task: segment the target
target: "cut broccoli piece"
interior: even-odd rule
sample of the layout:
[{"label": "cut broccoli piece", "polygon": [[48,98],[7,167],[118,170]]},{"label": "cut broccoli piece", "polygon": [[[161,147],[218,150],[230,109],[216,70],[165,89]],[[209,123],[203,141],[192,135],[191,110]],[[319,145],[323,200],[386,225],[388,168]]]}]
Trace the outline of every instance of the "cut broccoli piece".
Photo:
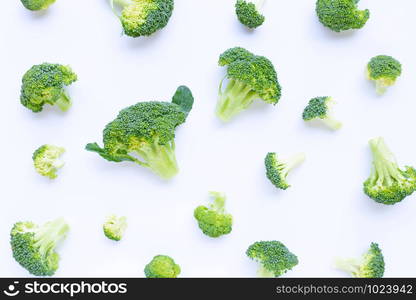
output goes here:
[{"label": "cut broccoli piece", "polygon": [[232,230],[232,215],[226,213],[224,208],[226,199],[225,195],[221,193],[217,192],[210,192],[210,196],[214,198],[213,203],[208,206],[198,206],[194,211],[194,216],[198,223],[199,227],[205,235],[209,236],[214,238],[223,235],[229,234]]},{"label": "cut broccoli piece", "polygon": [[[170,179],[178,173],[178,168],[175,153],[175,145],[174,140],[176,127],[185,122],[187,116],[192,107],[194,99],[190,90],[184,86],[180,86],[173,97],[171,103],[165,102],[141,102],[121,110],[116,119],[108,124],[103,131],[103,137],[104,147],[102,148],[96,143],[91,143],[86,145],[86,150],[96,152],[106,160],[114,162],[131,161],[148,168],[161,177],[165,179]],[[141,157],[141,159],[135,157],[137,156]]]},{"label": "cut broccoli piece", "polygon": [[15,223],[11,231],[11,240],[10,240],[13,256],[18,263],[32,274],[36,276],[51,276],[55,273],[59,266],[59,262],[60,258],[55,249],[60,242],[65,239],[66,235],[69,230],[69,227],[64,220],[60,218],[40,226],[37,225],[31,222],[21,222]]},{"label": "cut broccoli piece", "polygon": [[341,270],[350,274],[354,277],[361,278],[382,278],[384,274],[385,264],[382,252],[377,243],[371,243],[370,248],[360,259],[337,259],[335,265],[336,263],[336,268]]},{"label": "cut broccoli piece", "polygon": [[264,0],[253,1],[247,0],[237,0],[235,5],[236,13],[238,19],[242,24],[251,29],[257,28],[263,24],[266,18],[261,14],[260,10],[264,3]]},{"label": "cut broccoli piece", "polygon": [[380,55],[372,58],[367,66],[367,73],[368,79],[374,81],[376,85],[376,89],[377,93],[381,95],[385,93],[388,87],[394,85],[397,78],[401,75],[402,69],[401,63],[392,57],[384,55]]},{"label": "cut broccoli piece", "polygon": [[[125,34],[132,37],[148,36],[165,27],[167,24],[172,14],[174,7],[174,0],[110,0],[111,6],[121,22]],[[114,4],[122,8],[121,14],[117,14],[114,8]]]},{"label": "cut broccoli piece", "polygon": [[298,260],[297,256],[292,253],[288,250],[284,244],[278,241],[260,241],[254,243],[247,249],[246,254],[248,257],[256,261],[260,264],[258,271],[258,276],[263,277],[279,277],[298,264]]},{"label": "cut broccoli piece", "polygon": [[177,278],[181,271],[180,266],[176,264],[174,260],[170,257],[165,255],[158,255],[153,258],[151,262],[146,265],[144,271],[146,278]]},{"label": "cut broccoli piece", "polygon": [[228,82],[227,86],[223,92],[222,84],[225,78],[221,82],[219,89],[219,98],[216,111],[217,115],[222,121],[226,122],[230,121],[233,117],[249,107],[255,99],[261,99],[270,104],[277,104],[281,96],[281,88],[273,64],[266,58],[262,56],[256,56],[245,49],[240,47],[237,47],[226,50],[220,57],[218,62],[220,66],[227,66],[227,76]]},{"label": "cut broccoli piece", "polygon": [[318,16],[321,23],[325,26],[336,32],[344,31],[351,29],[359,29],[363,27],[366,23],[370,16],[370,13],[368,9],[363,10],[359,10],[357,6],[359,0],[317,0],[316,5],[316,12]]},{"label": "cut broccoli piece", "polygon": [[35,150],[32,157],[36,171],[41,175],[47,177],[54,180],[57,176],[57,170],[64,166],[64,162],[58,158],[65,152],[64,148],[52,145],[44,145]]},{"label": "cut broccoli piece", "polygon": [[265,158],[266,175],[267,177],[275,187],[285,190],[290,187],[290,186],[286,180],[289,172],[294,168],[300,164],[305,160],[305,156],[302,152],[287,159],[282,159],[284,160],[278,158],[276,153],[272,152],[268,152]]},{"label": "cut broccoli piece", "polygon": [[127,218],[125,217],[118,217],[114,215],[109,215],[111,216],[108,216],[103,225],[103,231],[105,236],[110,239],[116,241],[120,241],[127,227]]},{"label": "cut broccoli piece", "polygon": [[406,197],[412,194],[416,189],[416,169],[409,166],[402,168],[399,167],[395,158],[386,145],[383,138],[379,137],[370,140],[369,142],[373,157],[373,165],[370,176],[364,183],[364,192],[375,201],[383,204],[392,205],[403,200]]},{"label": "cut broccoli piece", "polygon": [[35,11],[47,9],[48,7],[54,3],[55,3],[56,0],[21,0],[21,1],[25,8],[26,8],[29,10]]},{"label": "cut broccoli piece", "polygon": [[331,97],[324,96],[326,97],[317,97],[310,100],[308,104],[304,109],[302,117],[304,121],[309,121],[316,120],[320,121],[328,127],[333,130],[337,130],[342,127],[342,123],[336,120],[332,116],[332,107],[334,103],[335,103]]}]

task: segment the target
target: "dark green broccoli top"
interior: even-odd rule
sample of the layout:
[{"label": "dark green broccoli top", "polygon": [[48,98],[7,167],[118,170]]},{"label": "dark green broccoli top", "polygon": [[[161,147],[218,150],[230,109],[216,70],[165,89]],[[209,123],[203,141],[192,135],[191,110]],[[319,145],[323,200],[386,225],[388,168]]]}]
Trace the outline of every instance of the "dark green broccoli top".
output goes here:
[{"label": "dark green broccoli top", "polygon": [[372,58],[368,64],[368,70],[370,79],[376,80],[381,78],[386,79],[396,80],[396,78],[400,76],[402,71],[402,67],[401,63],[397,60],[390,56],[383,55],[379,55]]},{"label": "dark green broccoli top", "polygon": [[237,0],[236,5],[235,3],[236,14],[238,18],[238,19],[241,23],[249,28],[253,29],[258,27],[262,25],[265,21],[265,17],[260,13],[256,5],[252,2],[245,0]]},{"label": "dark green broccoli top", "polygon": [[324,119],[327,115],[328,110],[327,101],[331,98],[329,97],[326,96],[322,97],[317,97],[310,100],[308,104],[305,108],[302,115],[303,119],[303,120],[308,121],[317,118]]}]

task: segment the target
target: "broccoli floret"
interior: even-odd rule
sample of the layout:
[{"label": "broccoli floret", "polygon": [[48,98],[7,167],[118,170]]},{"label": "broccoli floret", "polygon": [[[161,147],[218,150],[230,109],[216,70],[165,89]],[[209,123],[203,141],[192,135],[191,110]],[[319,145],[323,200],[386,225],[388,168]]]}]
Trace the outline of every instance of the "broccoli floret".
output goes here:
[{"label": "broccoli floret", "polygon": [[120,20],[125,34],[132,37],[148,36],[165,27],[167,24],[172,14],[174,7],[174,0],[111,0],[111,6],[115,12],[114,4],[122,8],[121,14],[116,14]]},{"label": "broccoli floret", "polygon": [[263,24],[266,18],[261,14],[260,10],[265,0],[259,0],[255,2],[248,0],[237,0],[235,5],[236,13],[238,19],[242,24],[251,29],[257,28]]},{"label": "broccoli floret", "polygon": [[176,264],[174,260],[170,257],[165,255],[158,255],[153,258],[151,262],[146,265],[144,271],[146,278],[177,278],[181,271],[180,266]]},{"label": "broccoli floret", "polygon": [[272,152],[268,152],[265,158],[266,175],[267,177],[275,187],[285,190],[290,187],[290,186],[286,180],[289,172],[304,161],[305,157],[304,153],[300,153],[291,157],[287,159],[279,159],[276,153]]},{"label": "broccoli floret", "polygon": [[370,248],[366,253],[364,253],[360,259],[337,259],[335,264],[336,268],[346,272],[350,274],[354,277],[361,278],[382,278],[384,274],[385,266],[383,255],[377,243],[371,243]]},{"label": "broccoli floret", "polygon": [[381,95],[385,93],[388,87],[394,85],[397,78],[401,75],[402,69],[401,63],[397,60],[390,56],[383,55],[379,55],[372,58],[367,66],[367,73],[368,79],[374,81],[376,85],[376,89],[377,93]]},{"label": "broccoli floret", "polygon": [[344,31],[351,29],[359,29],[363,27],[366,23],[370,16],[370,13],[368,9],[363,10],[359,10],[357,6],[359,0],[317,0],[316,5],[316,12],[318,16],[321,23],[325,26],[336,32]]},{"label": "broccoli floret", "polygon": [[375,201],[383,204],[392,205],[403,200],[406,197],[412,194],[416,189],[416,169],[410,166],[405,166],[404,168],[400,168],[392,152],[390,151],[385,143],[383,138],[379,137],[370,140],[369,142],[373,157],[373,164],[370,176],[364,183],[364,192]]},{"label": "broccoli floret", "polygon": [[118,217],[114,215],[109,215],[111,216],[108,216],[103,225],[103,231],[105,236],[110,239],[116,241],[120,241],[127,227],[127,218],[125,217]]},{"label": "broccoli floret", "polygon": [[50,222],[48,222],[41,226],[39,226],[31,222],[21,222],[15,223],[11,231],[11,240],[10,240],[13,256],[18,263],[32,274],[36,276],[52,276],[58,268],[60,259],[59,255],[55,250],[58,244],[66,237],[69,227],[64,220],[60,218]]},{"label": "broccoli floret", "polygon": [[331,129],[336,131],[342,127],[342,123],[336,120],[332,116],[332,107],[334,103],[335,103],[331,97],[324,96],[326,97],[317,97],[310,100],[308,104],[305,108],[302,116],[304,121],[309,121],[316,120],[320,121]]},{"label": "broccoli floret", "polygon": [[[190,90],[184,86],[180,86],[173,97],[171,103],[165,102],[141,102],[121,110],[116,119],[108,124],[103,131],[103,137],[104,147],[102,148],[96,143],[91,143],[86,145],[86,150],[96,152],[106,160],[114,162],[131,161],[148,168],[161,177],[165,179],[173,178],[178,172],[178,168],[175,153],[175,145],[174,140],[176,127],[185,122],[187,116],[192,107],[194,99]],[[135,157],[139,155],[141,159]]]},{"label": "broccoli floret", "polygon": [[248,257],[256,261],[260,264],[258,271],[258,275],[261,277],[279,277],[298,264],[298,260],[297,256],[290,252],[284,244],[278,241],[260,241],[254,243],[247,249],[246,254]]},{"label": "broccoli floret", "polygon": [[281,96],[281,87],[278,81],[277,75],[273,65],[268,59],[262,56],[257,56],[240,47],[236,47],[227,50],[219,57],[219,66],[227,66],[227,76],[228,82],[227,86],[223,92],[222,84],[225,78],[221,81],[219,89],[219,98],[216,111],[217,115],[222,121],[227,122],[233,117],[250,106],[255,99],[261,99],[270,104],[277,104]]},{"label": "broccoli floret", "polygon": [[71,100],[64,88],[77,80],[77,75],[73,72],[69,66],[65,66],[58,64],[43,63],[43,64],[33,66],[23,75],[20,100],[21,104],[34,112],[38,112],[42,111],[45,104],[56,105],[63,111],[67,111],[71,105]]},{"label": "broccoli floret", "polygon": [[35,170],[41,175],[47,177],[54,180],[57,176],[57,171],[64,165],[63,161],[58,158],[65,152],[64,148],[52,145],[44,145],[35,150],[32,157],[34,164]]},{"label": "broccoli floret", "polygon": [[33,11],[43,10],[48,8],[51,4],[52,4],[57,0],[21,0],[21,1],[25,8],[26,8]]},{"label": "broccoli floret", "polygon": [[226,199],[225,195],[221,193],[217,192],[210,192],[210,196],[214,198],[213,203],[208,206],[198,206],[194,211],[194,216],[198,223],[199,227],[205,235],[209,236],[214,238],[223,235],[229,234],[232,230],[232,215],[226,213],[224,208]]}]

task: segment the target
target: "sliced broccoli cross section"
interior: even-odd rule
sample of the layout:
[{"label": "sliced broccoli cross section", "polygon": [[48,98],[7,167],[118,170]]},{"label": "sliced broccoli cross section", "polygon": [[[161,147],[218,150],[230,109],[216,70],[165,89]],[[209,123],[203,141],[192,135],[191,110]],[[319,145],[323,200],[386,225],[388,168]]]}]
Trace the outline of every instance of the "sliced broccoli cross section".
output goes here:
[{"label": "sliced broccoli cross section", "polygon": [[122,238],[125,231],[127,227],[127,218],[125,217],[118,217],[115,215],[111,215],[106,218],[106,219],[103,225],[103,231],[105,236],[110,239],[116,241],[120,241]]},{"label": "sliced broccoli cross section", "polygon": [[63,168],[64,162],[58,158],[65,152],[64,148],[52,145],[44,145],[35,150],[32,156],[33,161],[35,169],[40,175],[47,177],[51,179],[55,179],[57,177],[57,173],[58,169]]}]

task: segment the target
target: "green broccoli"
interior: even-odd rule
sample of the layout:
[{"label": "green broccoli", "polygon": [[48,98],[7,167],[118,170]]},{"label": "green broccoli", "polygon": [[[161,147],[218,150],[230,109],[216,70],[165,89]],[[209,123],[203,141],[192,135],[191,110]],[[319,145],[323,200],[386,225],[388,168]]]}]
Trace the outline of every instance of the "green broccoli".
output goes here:
[{"label": "green broccoli", "polygon": [[146,278],[177,278],[181,271],[180,266],[176,264],[174,260],[170,257],[165,255],[156,255],[151,261],[151,262],[146,265],[144,271]]},{"label": "green broccoli", "polygon": [[45,104],[56,105],[63,111],[67,111],[71,105],[71,100],[64,88],[77,80],[77,75],[73,72],[69,66],[65,66],[58,64],[43,63],[43,64],[33,66],[23,75],[20,100],[22,105],[34,112],[38,112],[42,111]]},{"label": "green broccoli", "polygon": [[21,0],[21,1],[25,8],[26,8],[29,10],[35,11],[47,9],[51,4],[55,3],[56,0]]},{"label": "green broccoli", "polygon": [[226,199],[225,195],[221,193],[217,192],[210,192],[210,196],[214,198],[213,203],[208,206],[198,206],[194,211],[194,216],[198,223],[199,227],[202,231],[206,235],[214,238],[223,235],[229,234],[232,230],[232,215],[226,213],[224,208]]},{"label": "green broccoli", "polygon": [[385,266],[383,255],[377,243],[371,243],[370,248],[366,253],[364,253],[360,259],[337,259],[335,263],[336,268],[346,272],[357,278],[382,278],[384,274]]},{"label": "green broccoli", "polygon": [[118,217],[114,215],[109,215],[111,216],[108,216],[103,225],[103,231],[105,236],[110,239],[116,241],[120,241],[127,227],[127,218],[125,217]]},{"label": "green broccoli", "polygon": [[406,197],[412,194],[416,189],[416,169],[410,166],[405,166],[404,168],[400,168],[392,152],[390,151],[385,143],[383,138],[379,137],[370,140],[369,142],[373,157],[373,165],[370,176],[364,183],[364,192],[375,201],[383,204],[392,205],[403,200]]},{"label": "green broccoli", "polygon": [[284,244],[278,241],[260,241],[254,243],[247,249],[246,254],[248,257],[256,261],[260,264],[258,271],[258,276],[263,277],[279,277],[298,264],[298,260],[297,256],[292,253],[288,250]]},{"label": "green broccoli", "polygon": [[[178,173],[178,168],[175,153],[175,145],[174,140],[176,127],[185,122],[188,114],[192,108],[194,99],[190,90],[184,86],[180,86],[173,97],[171,103],[165,102],[141,102],[124,109],[118,114],[117,118],[106,126],[103,132],[103,137],[104,147],[102,148],[96,143],[91,143],[86,145],[86,150],[96,152],[106,160],[114,162],[131,161],[148,168],[161,177],[165,179],[170,179]],[[137,155],[142,158],[140,159],[133,155]]]},{"label": "green broccoli", "polygon": [[[172,14],[174,7],[174,0],[110,0],[111,6],[121,22],[125,34],[132,37],[149,36],[159,30],[166,26]],[[117,14],[114,8],[114,4],[122,8],[121,14]]]},{"label": "green broccoli", "polygon": [[238,19],[242,24],[251,29],[257,28],[263,24],[265,20],[265,18],[260,12],[261,7],[263,6],[264,0],[259,0],[255,2],[248,0],[237,0],[235,5],[236,13]]},{"label": "green broccoli", "polygon": [[233,117],[249,107],[255,99],[261,99],[270,104],[277,104],[281,96],[281,87],[278,81],[277,75],[273,65],[268,59],[262,56],[257,56],[243,48],[237,47],[226,50],[219,58],[219,66],[227,66],[227,76],[228,82],[227,86],[223,92],[222,86],[224,79],[221,82],[219,89],[219,97],[216,114],[222,121],[227,122]]},{"label": "green broccoli", "polygon": [[34,163],[35,170],[41,175],[47,177],[54,180],[57,176],[57,170],[64,166],[64,162],[58,158],[65,152],[64,148],[52,145],[43,145],[33,152],[32,158]]},{"label": "green broccoli", "polygon": [[39,226],[31,222],[21,222],[15,223],[11,231],[11,240],[10,240],[13,256],[18,263],[32,274],[36,276],[51,276],[55,273],[59,266],[59,262],[60,258],[55,249],[60,242],[65,239],[66,235],[70,228],[62,218],[49,222],[48,222],[41,226]]},{"label": "green broccoli", "polygon": [[321,23],[325,26],[336,32],[343,31],[351,29],[359,29],[363,27],[366,23],[370,16],[370,13],[368,9],[363,10],[359,10],[357,7],[359,0],[317,0],[316,5],[316,12],[318,16]]},{"label": "green broccoli", "polygon": [[400,62],[390,56],[383,55],[379,55],[372,58],[367,66],[367,75],[368,79],[374,81],[376,85],[376,89],[377,93],[381,95],[385,93],[388,87],[394,85],[397,79],[401,74],[402,70],[402,66]]},{"label": "green broccoli", "polygon": [[290,187],[290,186],[286,180],[289,172],[304,161],[305,157],[304,153],[300,153],[291,157],[287,159],[282,159],[284,160],[278,158],[276,153],[272,152],[268,152],[265,158],[266,175],[273,185],[277,188],[285,190]]},{"label": "green broccoli", "polygon": [[309,121],[316,120],[321,122],[331,129],[336,131],[342,127],[342,123],[336,120],[332,116],[332,107],[335,103],[331,97],[324,96],[326,97],[317,97],[310,100],[308,104],[305,108],[302,116],[303,120],[307,122]]}]

